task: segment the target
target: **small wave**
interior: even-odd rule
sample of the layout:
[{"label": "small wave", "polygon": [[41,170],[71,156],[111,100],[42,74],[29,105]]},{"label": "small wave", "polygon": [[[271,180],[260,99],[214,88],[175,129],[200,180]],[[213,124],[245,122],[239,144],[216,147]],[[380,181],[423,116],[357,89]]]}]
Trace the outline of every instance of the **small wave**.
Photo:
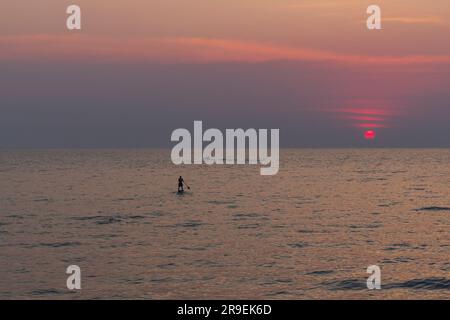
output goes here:
[{"label": "small wave", "polygon": [[161,283],[169,282],[173,281],[173,278],[169,277],[164,277],[166,278],[156,278],[150,279],[150,282],[154,282]]},{"label": "small wave", "polygon": [[193,228],[197,228],[203,225],[204,225],[204,223],[200,221],[196,220],[191,220],[186,222],[173,225],[173,227]]},{"label": "small wave", "polygon": [[167,269],[176,267],[176,264],[174,263],[165,263],[167,264],[163,264],[157,265],[158,268],[163,269]]},{"label": "small wave", "polygon": [[376,223],[372,224],[362,225],[350,225],[349,227],[352,229],[373,229],[382,227],[382,224]]},{"label": "small wave", "polygon": [[57,243],[41,243],[37,246],[50,247],[57,248],[61,247],[78,246],[82,244],[79,242],[59,242]]},{"label": "small wave", "polygon": [[292,295],[292,293],[288,291],[277,291],[275,292],[274,292],[266,294],[266,296],[271,297],[285,295]]},{"label": "small wave", "polygon": [[385,259],[384,258],[383,263],[388,264],[405,263],[411,262],[415,260],[413,258],[403,257],[397,257],[393,259]]},{"label": "small wave", "polygon": [[264,220],[266,221],[270,219],[265,215],[260,214],[256,213],[235,213],[237,214],[233,214],[232,220],[234,221],[253,220]]},{"label": "small wave", "polygon": [[12,215],[8,215],[5,217],[9,218],[20,219],[24,219],[24,217],[19,215],[13,214]]},{"label": "small wave", "polygon": [[[386,284],[382,284],[382,289],[388,290],[391,289],[402,289],[425,290],[450,290],[450,279],[433,277],[435,278],[414,279],[402,282],[396,283]],[[352,279],[345,280],[326,282],[322,283],[322,285],[327,287],[331,290],[367,290],[367,285],[364,280]]]},{"label": "small wave", "polygon": [[307,275],[318,276],[330,274],[334,273],[336,271],[330,270],[316,270],[318,271],[314,271],[307,273]]},{"label": "small wave", "polygon": [[133,220],[136,219],[145,219],[145,216],[139,215],[133,215],[126,218],[131,219]]},{"label": "small wave", "polygon": [[122,219],[118,217],[102,217],[102,218],[97,220],[96,223],[97,224],[101,225],[106,224],[118,223],[122,221]]},{"label": "small wave", "polygon": [[276,285],[280,284],[293,283],[293,280],[289,278],[280,278],[278,279],[274,279],[264,282],[263,285]]},{"label": "small wave", "polygon": [[363,290],[367,289],[367,285],[365,281],[364,280],[356,279],[346,279],[348,280],[343,280],[327,282],[322,283],[323,286],[327,287],[331,290]]},{"label": "small wave", "polygon": [[198,259],[187,265],[198,267],[221,267],[222,265],[214,261],[201,259]]},{"label": "small wave", "polygon": [[135,278],[123,279],[122,281],[128,284],[133,284],[137,285],[141,284],[145,282],[145,279],[141,277],[137,277]]},{"label": "small wave", "polygon": [[41,296],[54,295],[58,295],[63,294],[63,292],[55,289],[43,289],[39,290],[35,290],[31,292],[30,291],[30,295],[35,296]]},{"label": "small wave", "polygon": [[214,200],[210,200],[212,201],[208,201],[206,202],[210,204],[221,205],[233,205],[236,203],[233,201],[226,201]]},{"label": "small wave", "polygon": [[120,198],[113,200],[114,201],[132,201],[137,199],[134,198]]},{"label": "small wave", "polygon": [[146,214],[151,217],[160,217],[160,216],[164,215],[164,213],[160,211],[154,211]]},{"label": "small wave", "polygon": [[399,250],[407,248],[411,248],[411,245],[407,243],[394,243],[396,244],[392,244],[387,247],[384,248],[384,250],[389,250],[387,251],[395,250]]},{"label": "small wave", "polygon": [[450,279],[433,277],[434,278],[415,279],[399,283],[388,284],[382,288],[389,289],[404,288],[408,289],[419,290],[450,290]]},{"label": "small wave", "polygon": [[271,268],[277,265],[276,264],[275,262],[268,262],[270,263],[265,263],[258,265],[258,267],[265,268]]},{"label": "small wave", "polygon": [[183,247],[179,248],[182,250],[193,251],[204,251],[208,249],[207,247],[200,246],[198,247]]},{"label": "small wave", "polygon": [[14,271],[14,273],[19,274],[31,273],[30,272],[30,271],[23,267],[19,268]]},{"label": "small wave", "polygon": [[377,205],[379,206],[377,207],[390,207],[395,206],[401,203],[402,202],[395,201],[390,202]]},{"label": "small wave", "polygon": [[234,214],[233,217],[238,218],[253,218],[260,217],[260,214],[256,213],[236,213],[238,214]]},{"label": "small wave", "polygon": [[96,224],[101,225],[117,223],[124,222],[129,222],[135,220],[144,219],[147,217],[140,215],[124,215],[116,214],[118,215],[104,216],[98,216],[100,215],[92,216],[74,217],[71,219],[81,221],[94,221]]},{"label": "small wave", "polygon": [[255,229],[260,227],[260,224],[256,223],[252,224],[246,224],[240,225],[239,224],[238,229]]},{"label": "small wave", "polygon": [[429,207],[423,207],[415,210],[418,211],[450,211],[450,207],[431,206]]},{"label": "small wave", "polygon": [[74,220],[85,221],[101,219],[107,217],[105,216],[84,216],[80,217],[73,217],[72,219]]},{"label": "small wave", "polygon": [[294,243],[288,244],[289,247],[294,248],[303,248],[309,246],[309,244],[304,242],[297,242],[299,243]]},{"label": "small wave", "polygon": [[296,231],[299,233],[302,233],[311,234],[315,232],[313,230],[305,229],[301,229]]}]

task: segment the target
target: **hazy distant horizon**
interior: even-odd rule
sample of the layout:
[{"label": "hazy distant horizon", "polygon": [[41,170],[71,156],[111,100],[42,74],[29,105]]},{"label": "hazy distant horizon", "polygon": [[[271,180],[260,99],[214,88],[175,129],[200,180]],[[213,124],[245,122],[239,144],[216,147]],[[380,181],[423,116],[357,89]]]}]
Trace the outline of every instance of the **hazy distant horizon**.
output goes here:
[{"label": "hazy distant horizon", "polygon": [[[0,148],[0,152],[5,151],[29,151],[62,150],[60,151],[69,150],[87,150],[85,151],[103,150],[166,150],[170,152],[172,148],[170,147],[148,147],[145,146],[141,147],[33,147],[27,148],[23,147],[9,148]],[[353,149],[358,150],[387,150],[391,149],[420,150],[429,150],[450,149],[450,147],[410,147],[406,146],[396,147],[377,147],[371,146],[373,147],[280,147],[280,150],[293,150],[297,149],[302,150],[349,150]]]}]

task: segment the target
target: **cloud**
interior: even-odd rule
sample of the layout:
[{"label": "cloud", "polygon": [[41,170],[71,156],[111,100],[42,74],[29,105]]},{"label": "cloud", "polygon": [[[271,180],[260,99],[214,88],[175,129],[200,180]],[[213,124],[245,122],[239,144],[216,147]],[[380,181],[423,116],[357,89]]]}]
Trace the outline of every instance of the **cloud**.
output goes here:
[{"label": "cloud", "polygon": [[347,64],[369,64],[394,66],[399,65],[430,64],[445,64],[450,63],[450,55],[407,55],[403,56],[371,55],[359,55],[259,42],[228,39],[200,38],[151,38],[145,37],[129,38],[98,36],[89,36],[77,34],[68,35],[5,36],[0,38],[0,61],[20,60],[71,61],[134,63],[207,63],[230,62],[256,63],[274,61],[291,61],[324,62]]},{"label": "cloud", "polygon": [[352,99],[344,102],[345,107],[321,110],[324,112],[331,115],[335,118],[340,120],[346,122],[348,126],[356,128],[374,129],[391,127],[393,119],[399,116],[403,115],[402,108],[402,104],[397,101],[396,102],[380,99]]}]

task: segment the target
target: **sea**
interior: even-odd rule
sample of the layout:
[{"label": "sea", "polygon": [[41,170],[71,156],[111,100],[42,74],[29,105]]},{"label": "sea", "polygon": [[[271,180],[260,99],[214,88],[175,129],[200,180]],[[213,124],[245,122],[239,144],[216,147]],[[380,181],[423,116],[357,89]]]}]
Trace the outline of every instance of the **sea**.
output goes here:
[{"label": "sea", "polygon": [[[450,299],[450,149],[281,149],[279,174],[272,176],[260,176],[260,165],[172,165],[168,149],[146,149],[90,150],[75,149],[71,150],[0,150],[0,299]],[[69,290],[67,268],[74,265],[81,269],[81,290]],[[369,266],[379,266],[381,288],[370,290],[367,285]],[[181,195],[176,192],[180,174],[191,188]]]}]

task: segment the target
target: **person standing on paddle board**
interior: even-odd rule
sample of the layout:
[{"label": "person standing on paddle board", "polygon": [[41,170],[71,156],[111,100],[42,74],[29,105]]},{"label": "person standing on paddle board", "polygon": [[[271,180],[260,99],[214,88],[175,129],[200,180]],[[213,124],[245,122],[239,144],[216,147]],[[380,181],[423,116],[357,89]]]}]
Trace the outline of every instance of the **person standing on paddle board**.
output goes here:
[{"label": "person standing on paddle board", "polygon": [[183,186],[184,180],[181,175],[178,180],[178,192],[184,192],[184,188]]},{"label": "person standing on paddle board", "polygon": [[190,188],[190,186],[186,183],[182,177],[181,175],[178,180],[178,193],[180,193],[184,192],[184,185],[186,185],[189,190]]}]

